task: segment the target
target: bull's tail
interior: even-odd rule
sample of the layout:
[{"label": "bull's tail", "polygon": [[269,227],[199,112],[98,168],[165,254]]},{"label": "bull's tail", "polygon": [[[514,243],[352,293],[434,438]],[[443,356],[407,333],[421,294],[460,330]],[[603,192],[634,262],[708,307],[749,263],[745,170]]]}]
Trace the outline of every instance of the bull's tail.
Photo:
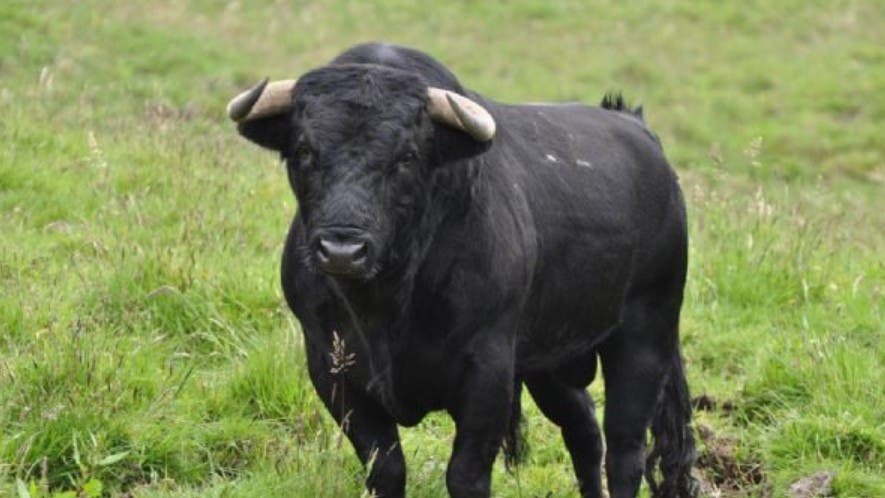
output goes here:
[{"label": "bull's tail", "polygon": [[[691,425],[691,403],[678,347],[673,356],[671,369],[653,419],[651,427],[653,446],[646,460],[645,476],[654,498],[694,498],[698,493],[698,484],[690,473],[696,457],[695,445]],[[660,483],[656,478],[656,470],[660,471]]]},{"label": "bull's tail", "polygon": [[522,380],[516,379],[514,387],[513,396],[511,404],[511,410],[507,422],[506,431],[502,446],[506,468],[510,471],[516,468],[524,459],[526,451],[526,440],[522,424],[521,398],[522,390]]},{"label": "bull's tail", "polygon": [[623,95],[620,91],[608,91],[603,97],[600,103],[600,107],[610,110],[626,113],[633,116],[643,122],[644,122],[644,113],[642,105],[631,107],[627,102]]}]

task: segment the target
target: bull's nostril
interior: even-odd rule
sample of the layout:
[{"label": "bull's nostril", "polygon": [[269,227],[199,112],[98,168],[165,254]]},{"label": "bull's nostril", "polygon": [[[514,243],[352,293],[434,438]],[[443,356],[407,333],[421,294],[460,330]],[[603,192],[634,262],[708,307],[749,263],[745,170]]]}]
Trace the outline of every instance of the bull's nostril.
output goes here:
[{"label": "bull's nostril", "polygon": [[320,240],[320,242],[316,250],[316,255],[319,261],[324,264],[330,262],[330,247],[328,242],[324,240]]},{"label": "bull's nostril", "polygon": [[335,249],[338,245],[330,241],[321,238],[319,245],[318,252],[325,257],[328,258],[330,254],[336,252]]},{"label": "bull's nostril", "polygon": [[366,258],[367,254],[367,246],[365,242],[361,242],[356,250],[353,255],[352,258],[354,262],[360,262]]}]

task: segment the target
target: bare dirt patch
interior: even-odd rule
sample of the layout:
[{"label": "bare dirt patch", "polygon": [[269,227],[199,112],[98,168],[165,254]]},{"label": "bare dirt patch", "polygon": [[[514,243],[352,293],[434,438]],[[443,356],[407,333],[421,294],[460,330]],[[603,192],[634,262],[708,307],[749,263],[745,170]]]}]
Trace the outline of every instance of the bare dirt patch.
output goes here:
[{"label": "bare dirt patch", "polygon": [[766,475],[761,463],[750,457],[743,456],[737,451],[738,443],[736,439],[730,437],[716,435],[710,427],[700,423],[697,427],[697,432],[703,445],[697,460],[697,467],[700,473],[699,479],[703,496],[718,497],[771,496],[771,490],[766,484]]}]

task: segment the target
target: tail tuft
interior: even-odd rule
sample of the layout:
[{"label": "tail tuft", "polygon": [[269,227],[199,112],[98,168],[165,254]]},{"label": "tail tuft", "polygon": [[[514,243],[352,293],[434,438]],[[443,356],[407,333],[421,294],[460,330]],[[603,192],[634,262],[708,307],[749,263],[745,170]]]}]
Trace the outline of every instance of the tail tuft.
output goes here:
[{"label": "tail tuft", "polygon": [[507,422],[507,427],[502,447],[504,455],[505,466],[509,472],[514,470],[519,464],[523,463],[527,452],[527,442],[524,428],[521,407],[522,381],[517,379],[514,388],[510,416]]},{"label": "tail tuft", "polygon": [[644,113],[643,107],[640,105],[631,109],[623,95],[620,91],[608,91],[603,97],[600,104],[602,108],[619,112],[627,113],[637,118],[641,121],[645,121],[643,117]]},{"label": "tail tuft", "polygon": [[[654,498],[693,498],[697,496],[699,485],[690,473],[696,458],[696,453],[691,422],[691,407],[688,389],[683,370],[682,361],[677,350],[674,356],[673,364],[651,425],[653,446],[646,460],[645,476]],[[661,481],[656,480],[656,469],[660,471]]]}]

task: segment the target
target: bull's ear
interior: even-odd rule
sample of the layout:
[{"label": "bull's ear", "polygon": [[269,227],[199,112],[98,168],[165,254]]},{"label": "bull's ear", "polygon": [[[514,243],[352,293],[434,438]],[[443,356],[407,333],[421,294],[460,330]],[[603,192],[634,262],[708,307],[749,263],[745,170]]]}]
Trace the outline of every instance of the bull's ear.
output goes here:
[{"label": "bull's ear", "polygon": [[240,122],[237,126],[238,132],[244,137],[253,142],[263,147],[282,153],[287,149],[289,141],[292,135],[292,120],[290,114],[283,114]]},{"label": "bull's ear", "polygon": [[238,123],[238,131],[245,137],[261,146],[281,152],[283,151],[291,134],[291,123],[292,93],[296,80],[282,80],[270,82],[265,78],[253,87],[239,94],[230,101],[227,107],[228,116],[234,121]]}]

